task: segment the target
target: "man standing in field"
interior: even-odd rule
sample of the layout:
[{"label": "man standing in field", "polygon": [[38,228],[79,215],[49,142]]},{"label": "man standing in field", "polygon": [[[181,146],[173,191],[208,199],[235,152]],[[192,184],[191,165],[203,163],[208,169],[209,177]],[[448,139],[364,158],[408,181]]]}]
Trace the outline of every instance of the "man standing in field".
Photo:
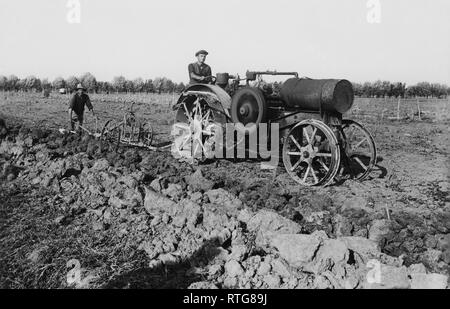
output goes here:
[{"label": "man standing in field", "polygon": [[79,131],[81,126],[83,125],[83,121],[85,105],[91,111],[94,117],[96,117],[89,96],[85,93],[85,89],[80,82],[77,86],[76,93],[72,97],[70,101],[69,108],[69,114],[72,132],[73,130]]},{"label": "man standing in field", "polygon": [[207,84],[211,82],[211,67],[205,63],[206,57],[208,54],[208,52],[204,50],[199,50],[195,55],[197,58],[197,62],[189,64],[188,68],[189,74],[190,84],[194,84],[199,83]]}]

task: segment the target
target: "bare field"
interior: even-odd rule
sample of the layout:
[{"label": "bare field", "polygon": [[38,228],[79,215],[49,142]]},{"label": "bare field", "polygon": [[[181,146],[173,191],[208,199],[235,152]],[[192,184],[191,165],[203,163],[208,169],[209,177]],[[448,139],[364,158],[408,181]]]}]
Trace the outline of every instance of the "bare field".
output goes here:
[{"label": "bare field", "polygon": [[[163,134],[167,131],[166,127],[172,123],[173,115],[172,109],[170,108],[174,101],[178,99],[178,95],[156,94],[143,95],[137,94],[113,94],[109,95],[97,94],[91,94],[90,97],[99,119],[98,125],[99,129],[109,119],[121,120],[124,114],[129,108],[132,102],[136,102],[135,108],[143,119],[151,121],[154,128]],[[69,95],[52,94],[49,98],[43,98],[41,94],[28,94],[6,93],[0,99],[1,112],[11,117],[16,117],[27,124],[34,125],[43,126],[54,129],[63,128],[69,128],[69,115],[67,111],[70,98]],[[95,120],[90,113],[86,109],[85,116],[85,126],[91,130],[95,130]]]},{"label": "bare field", "polygon": [[[377,168],[368,180],[361,182],[347,181],[324,188],[300,188],[285,172],[281,166],[274,172],[262,171],[258,162],[222,160],[201,165],[202,182],[212,184],[200,190],[201,194],[195,197],[189,179],[197,168],[178,163],[167,153],[156,153],[140,150],[93,148],[91,141],[59,136],[55,133],[37,143],[58,153],[55,160],[67,160],[78,153],[89,153],[89,166],[104,158],[124,176],[137,174],[138,183],[131,186],[138,191],[141,185],[159,179],[162,193],[181,205],[184,197],[189,197],[205,207],[214,201],[215,195],[206,192],[222,189],[235,197],[240,209],[257,212],[270,209],[299,226],[302,234],[312,235],[323,230],[329,238],[362,237],[377,242],[382,252],[395,258],[406,266],[422,263],[428,271],[449,275],[450,269],[450,200],[449,196],[450,146],[449,100],[410,100],[404,101],[377,99],[357,99],[353,109],[346,117],[362,122],[373,135],[378,148]],[[66,263],[71,257],[80,260],[87,273],[93,273],[97,279],[89,286],[96,287],[156,287],[162,282],[169,287],[186,287],[195,282],[207,282],[219,287],[313,287],[340,286],[331,279],[325,282],[317,275],[312,284],[301,274],[292,275],[297,285],[283,279],[281,271],[269,273],[279,279],[255,276],[243,283],[230,273],[237,270],[227,266],[211,276],[211,265],[222,265],[212,258],[205,261],[204,244],[198,247],[185,244],[191,236],[178,232],[174,214],[163,226],[151,223],[161,214],[144,215],[137,207],[151,203],[138,198],[135,204],[116,207],[116,200],[110,197],[91,212],[102,209],[102,224],[86,215],[82,220],[77,212],[81,207],[91,209],[81,197],[74,197],[69,193],[77,182],[83,188],[81,177],[84,173],[62,177],[57,183],[52,177],[47,188],[39,185],[46,178],[36,171],[43,163],[26,165],[24,158],[16,159],[11,154],[0,161],[3,166],[22,163],[30,172],[18,172],[16,180],[0,180],[2,189],[0,275],[0,287],[65,287]],[[5,119],[9,126],[38,127],[55,131],[69,126],[67,109],[69,97],[53,94],[47,99],[38,94],[17,94],[3,93],[0,98],[0,117]],[[119,119],[130,102],[135,101],[141,117],[151,122],[157,134],[157,142],[168,141],[174,113],[171,108],[178,96],[168,95],[94,95],[90,98],[102,124],[109,118]],[[167,274],[147,265],[167,255],[189,255],[189,266],[179,264]],[[247,235],[240,227],[230,227],[234,211],[227,208],[229,218],[214,224],[235,232],[230,245],[220,244],[232,254]],[[237,261],[247,270],[265,259],[278,260],[278,255],[258,252],[245,253]],[[104,219],[106,211],[113,206],[131,214],[119,214],[120,220]],[[72,219],[55,233],[52,221],[61,216]],[[38,235],[32,240],[21,237],[11,239],[11,235],[26,231],[27,227]],[[209,275],[202,273],[187,277],[195,263],[196,268],[208,268]],[[166,250],[167,239],[177,236],[177,246]],[[87,111],[86,125],[93,130],[95,122]],[[55,185],[60,197],[56,202],[52,198]],[[22,188],[24,180],[32,183],[30,187]],[[163,242],[160,252],[156,238]],[[47,213],[40,212],[39,207],[46,207]],[[365,287],[361,282],[353,287]],[[200,255],[204,261],[197,263]],[[148,199],[148,192],[142,196]]]}]

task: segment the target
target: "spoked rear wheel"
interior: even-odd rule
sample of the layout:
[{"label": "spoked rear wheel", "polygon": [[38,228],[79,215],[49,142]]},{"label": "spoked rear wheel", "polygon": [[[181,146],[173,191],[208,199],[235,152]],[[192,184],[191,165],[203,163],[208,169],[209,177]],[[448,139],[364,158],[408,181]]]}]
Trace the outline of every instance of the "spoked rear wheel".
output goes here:
[{"label": "spoked rear wheel", "polygon": [[289,175],[296,181],[302,185],[309,186],[324,186],[330,183],[336,175],[338,171],[340,162],[340,153],[338,143],[336,137],[331,129],[321,121],[311,119],[300,122],[290,130],[283,144],[283,163]]},{"label": "spoked rear wheel", "polygon": [[215,121],[215,113],[203,99],[198,96],[194,102],[184,102],[181,104],[178,112],[183,114],[186,119],[185,122],[177,122],[173,127],[172,135],[175,137],[171,150],[174,157],[192,164],[205,161],[214,157],[214,141],[215,143],[214,135],[217,124]]},{"label": "spoked rear wheel", "polygon": [[343,120],[341,133],[343,138],[343,149],[346,156],[343,160],[343,166],[340,174],[348,175],[352,178],[358,180],[363,180],[367,178],[372,170],[376,163],[377,155],[375,142],[369,131],[360,124],[352,120]]}]

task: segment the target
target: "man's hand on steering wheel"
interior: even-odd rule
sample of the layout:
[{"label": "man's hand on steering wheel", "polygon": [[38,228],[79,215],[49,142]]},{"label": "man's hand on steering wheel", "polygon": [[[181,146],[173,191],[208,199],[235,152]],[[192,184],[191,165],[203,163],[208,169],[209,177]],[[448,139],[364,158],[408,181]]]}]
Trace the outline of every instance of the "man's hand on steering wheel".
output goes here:
[{"label": "man's hand on steering wheel", "polygon": [[203,77],[203,80],[210,82],[214,84],[216,81],[216,77],[214,76],[205,76],[207,77]]}]

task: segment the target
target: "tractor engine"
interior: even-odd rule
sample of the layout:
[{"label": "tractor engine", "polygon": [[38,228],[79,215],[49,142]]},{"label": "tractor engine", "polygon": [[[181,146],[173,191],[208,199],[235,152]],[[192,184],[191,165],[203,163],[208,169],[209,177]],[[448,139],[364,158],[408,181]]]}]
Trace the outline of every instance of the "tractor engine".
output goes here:
[{"label": "tractor engine", "polygon": [[[349,81],[345,80],[331,79],[321,79],[299,78],[297,73],[289,72],[275,72],[268,71],[264,72],[247,72],[246,77],[247,83],[245,87],[234,88],[230,94],[232,98],[230,112],[232,122],[245,124],[252,123],[258,124],[267,121],[271,121],[279,117],[285,112],[297,112],[335,115],[339,116],[350,110],[353,104],[354,96],[352,85]],[[263,75],[293,75],[294,77],[287,79],[280,87],[277,84],[271,85],[258,78]]]}]

